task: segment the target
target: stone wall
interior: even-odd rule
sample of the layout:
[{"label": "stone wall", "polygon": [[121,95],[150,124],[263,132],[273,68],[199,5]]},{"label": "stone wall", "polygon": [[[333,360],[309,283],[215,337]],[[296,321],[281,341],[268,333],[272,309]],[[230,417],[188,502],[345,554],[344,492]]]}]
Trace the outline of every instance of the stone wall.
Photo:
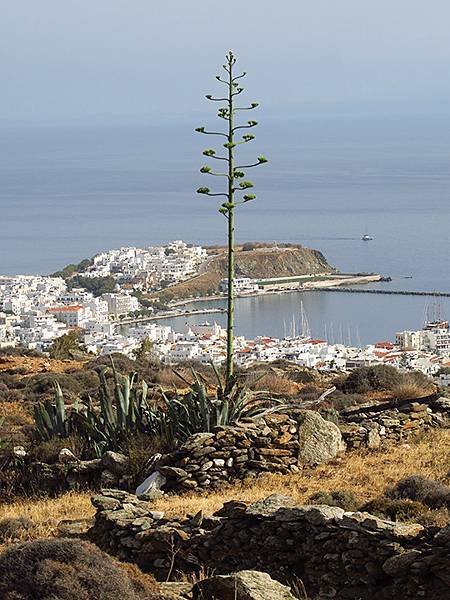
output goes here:
[{"label": "stone wall", "polygon": [[[214,488],[226,483],[257,476],[265,472],[293,473],[305,466],[314,466],[333,458],[342,451],[362,448],[377,449],[393,443],[401,443],[434,427],[450,427],[450,398],[430,398],[420,402],[409,401],[399,405],[392,402],[347,409],[341,412],[339,425],[324,419],[317,411],[288,407],[284,413],[272,412],[257,420],[247,420],[230,427],[218,427],[211,433],[202,433],[191,436],[180,448],[168,454],[149,457],[146,475],[153,480],[150,489],[160,488],[165,492],[181,492]],[[56,464],[31,463],[25,458],[21,467],[23,488],[53,494],[70,489],[98,489],[102,487],[128,489],[133,489],[133,479],[129,474],[127,457],[110,451],[100,459],[85,461],[77,460],[69,450],[63,450]]]},{"label": "stone wall", "polygon": [[431,397],[421,401],[409,401],[398,403],[392,401],[366,407],[350,408],[342,411],[340,415],[341,422],[340,428],[348,449],[355,449],[363,447],[374,449],[394,443],[405,441],[434,427],[450,427],[450,399],[443,397],[439,398]]},{"label": "stone wall", "polygon": [[334,457],[345,448],[339,428],[333,423],[322,418],[318,412],[307,410],[288,410],[289,414],[271,413],[257,420],[248,420],[232,427],[218,427],[211,433],[201,433],[191,436],[177,451],[154,458],[148,472],[149,476],[157,474],[163,491],[180,492],[196,489],[214,488],[221,484],[261,474],[266,472],[289,473],[298,472],[301,465],[316,465]]},{"label": "stone wall", "polygon": [[393,402],[367,407],[349,409],[341,413],[339,426],[323,419],[317,411],[294,408],[286,409],[286,414],[272,413],[256,421],[243,422],[237,426],[216,428],[213,433],[205,433],[191,436],[181,448],[169,454],[156,457],[149,466],[148,475],[157,477],[158,484],[163,491],[180,493],[188,490],[213,488],[221,484],[268,472],[287,473],[296,472],[305,465],[314,466],[332,458],[342,451],[362,448],[375,449],[394,443],[401,443],[434,427],[450,426],[450,399],[443,398],[437,399],[431,398],[425,403],[410,401],[399,405]]},{"label": "stone wall", "polygon": [[200,513],[188,519],[165,519],[163,513],[151,511],[151,504],[120,491],[104,490],[103,494],[94,498],[93,502],[97,509],[95,524],[90,533],[90,538],[105,550],[123,559],[136,563],[162,580],[203,568],[212,569],[219,575],[245,569],[255,569],[267,572],[283,582],[298,577],[302,580],[310,597],[319,600],[330,598],[370,600],[415,600],[419,598],[433,600],[450,598],[450,528],[425,528],[417,524],[401,524],[379,519],[366,513],[347,513],[338,507],[320,506],[295,506],[291,499],[276,495],[248,506],[240,501],[229,502],[212,517],[204,517]]}]

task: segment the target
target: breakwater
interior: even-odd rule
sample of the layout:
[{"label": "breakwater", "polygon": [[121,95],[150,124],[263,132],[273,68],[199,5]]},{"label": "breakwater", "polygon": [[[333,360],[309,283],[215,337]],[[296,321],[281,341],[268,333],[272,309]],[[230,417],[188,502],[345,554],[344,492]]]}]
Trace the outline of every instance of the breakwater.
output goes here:
[{"label": "breakwater", "polygon": [[322,287],[320,288],[306,288],[300,289],[297,291],[306,292],[332,292],[368,294],[398,295],[409,296],[418,296],[441,297],[450,297],[450,292],[440,292],[420,291],[398,290],[372,289],[357,289],[345,287]]}]

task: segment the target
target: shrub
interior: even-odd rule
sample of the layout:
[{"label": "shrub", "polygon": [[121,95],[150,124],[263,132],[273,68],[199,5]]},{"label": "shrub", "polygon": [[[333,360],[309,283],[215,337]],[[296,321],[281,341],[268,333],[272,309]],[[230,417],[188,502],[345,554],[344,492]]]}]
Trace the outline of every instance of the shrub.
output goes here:
[{"label": "shrub", "polygon": [[392,388],[392,394],[394,398],[401,401],[419,398],[429,395],[434,392],[434,386],[431,380],[428,379],[423,373],[417,372],[403,374],[403,381]]},{"label": "shrub", "polygon": [[[335,390],[331,395],[327,396],[321,404],[322,408],[330,408],[334,409],[339,412],[347,408],[355,407],[363,404],[367,403],[367,397],[361,394],[357,393],[344,393],[340,390]],[[321,390],[318,396],[323,391]],[[302,391],[302,397],[303,395],[303,389]]]},{"label": "shrub", "polygon": [[0,597],[6,600],[47,600],[51,598],[61,600],[91,600],[95,598],[107,600],[164,600],[156,584],[150,577],[142,575],[137,569],[123,567],[116,561],[93,545],[84,541],[67,539],[45,539],[25,543],[11,547],[0,556]]},{"label": "shrub", "polygon": [[360,510],[375,515],[375,516],[393,521],[416,521],[424,516],[427,511],[426,507],[422,503],[415,501],[403,499],[393,499],[384,497],[380,497],[370,501],[361,507]]},{"label": "shrub", "polygon": [[391,488],[386,491],[386,496],[395,499],[407,499],[421,502],[431,508],[436,508],[445,507],[450,508],[450,487],[433,480],[425,478],[419,475],[413,475],[408,477],[404,478],[399,481]]},{"label": "shrub", "polygon": [[315,493],[309,497],[309,501],[314,504],[322,504],[339,507],[347,511],[356,511],[358,508],[358,502],[353,492],[346,490],[331,490],[333,491],[325,492],[321,491]]},{"label": "shrub", "polygon": [[402,374],[395,368],[389,365],[376,365],[372,366],[362,367],[352,371],[346,380],[342,385],[343,392],[358,393],[365,393],[373,391],[377,391],[390,390],[402,382]]},{"label": "shrub", "polygon": [[27,536],[34,526],[33,522],[28,518],[23,516],[12,518],[5,518],[0,521],[0,544],[11,540],[23,540]]}]

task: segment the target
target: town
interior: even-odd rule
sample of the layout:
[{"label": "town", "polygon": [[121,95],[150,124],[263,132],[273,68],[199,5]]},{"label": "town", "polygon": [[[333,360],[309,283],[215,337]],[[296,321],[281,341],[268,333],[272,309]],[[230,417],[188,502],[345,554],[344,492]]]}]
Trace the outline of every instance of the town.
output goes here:
[{"label": "town", "polygon": [[[188,319],[182,331],[174,331],[170,326],[158,323],[157,319],[179,314],[172,307],[144,302],[142,294],[158,290],[195,276],[208,259],[207,249],[177,240],[164,246],[141,249],[127,247],[100,253],[84,263],[82,272],[77,273],[78,277],[18,275],[0,277],[0,348],[19,346],[48,353],[55,340],[73,330],[77,331],[83,348],[94,356],[118,352],[133,358],[145,342],[154,357],[167,364],[191,361],[222,363],[226,356],[226,331],[216,323],[192,324]],[[297,335],[294,328],[290,335],[280,339],[262,335],[250,340],[238,335],[235,339],[235,363],[244,367],[254,363],[287,360],[308,367],[345,370],[376,364],[389,364],[404,370],[418,370],[430,375],[444,371],[450,364],[450,332],[448,322],[439,318],[428,320],[422,330],[397,332],[394,341],[380,341],[361,347],[312,338],[308,329],[303,323],[301,335]],[[258,293],[262,286],[248,278],[236,279],[236,293],[241,295]],[[89,291],[89,283],[106,280],[111,284],[108,291]],[[226,281],[221,281],[220,292],[227,293]],[[441,374],[442,382],[447,383],[448,375]],[[277,282],[280,290],[287,284]]]}]

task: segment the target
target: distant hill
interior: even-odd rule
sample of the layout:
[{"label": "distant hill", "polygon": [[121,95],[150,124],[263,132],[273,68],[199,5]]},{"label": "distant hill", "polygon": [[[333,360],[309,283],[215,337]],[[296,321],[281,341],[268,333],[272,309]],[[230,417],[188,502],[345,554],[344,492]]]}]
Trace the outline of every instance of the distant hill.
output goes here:
[{"label": "distant hill", "polygon": [[[277,247],[273,246],[265,246],[255,243],[251,245],[238,246],[235,253],[236,277],[248,277],[253,279],[283,277],[334,272],[337,270],[329,265],[323,254],[319,251],[300,246]],[[202,269],[201,273],[191,279],[167,288],[163,293],[164,299],[169,300],[191,296],[200,296],[218,292],[220,280],[227,276],[227,257],[225,248],[211,248],[209,259]],[[245,247],[256,247],[247,251]]]}]

